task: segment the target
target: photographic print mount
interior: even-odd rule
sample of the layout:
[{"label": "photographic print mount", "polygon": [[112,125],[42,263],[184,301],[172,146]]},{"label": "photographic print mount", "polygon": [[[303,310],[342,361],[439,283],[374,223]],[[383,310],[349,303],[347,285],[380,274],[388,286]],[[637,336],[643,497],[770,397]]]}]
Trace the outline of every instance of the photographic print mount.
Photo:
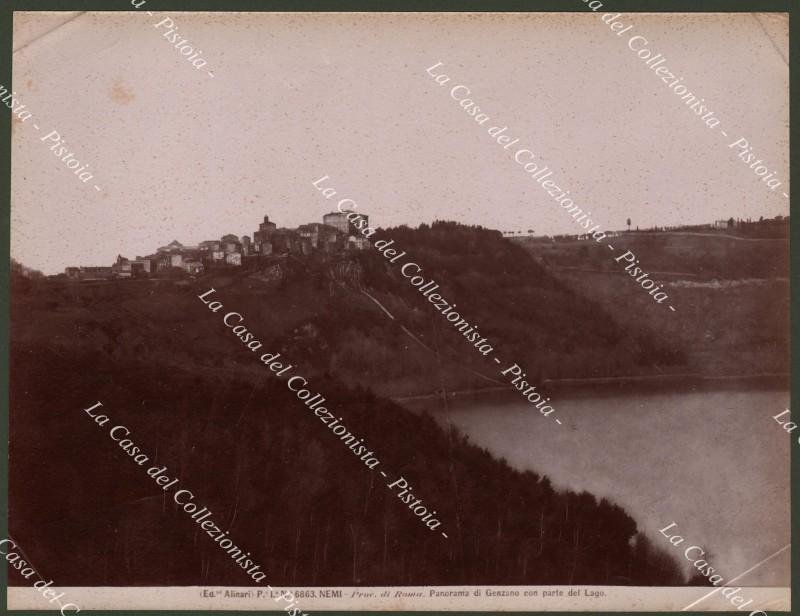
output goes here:
[{"label": "photographic print mount", "polygon": [[297,616],[318,611],[789,611],[792,575],[790,460],[798,439],[789,397],[789,6],[780,4],[682,6],[599,2],[518,7],[294,7],[138,2],[118,7],[11,4],[2,17],[9,41],[0,92],[9,112],[6,127],[9,221],[9,520],[5,543],[9,609],[271,610]]}]

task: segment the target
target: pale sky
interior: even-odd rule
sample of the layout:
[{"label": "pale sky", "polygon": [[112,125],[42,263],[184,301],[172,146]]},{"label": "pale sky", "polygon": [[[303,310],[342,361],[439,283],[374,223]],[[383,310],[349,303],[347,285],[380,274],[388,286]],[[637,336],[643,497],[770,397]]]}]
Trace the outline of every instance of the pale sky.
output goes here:
[{"label": "pale sky", "polygon": [[[546,234],[579,232],[573,220],[486,133],[490,126],[502,126],[555,172],[552,178],[605,229],[623,229],[627,217],[640,227],[788,214],[788,65],[788,16],[781,14],[625,14],[619,20],[634,27],[619,37],[592,11],[565,14],[157,13],[149,17],[146,6],[130,13],[15,13],[14,89],[34,117],[12,125],[12,256],[29,266],[54,274],[71,265],[109,265],[118,253],[130,257],[147,254],[174,239],[190,245],[228,233],[252,235],[265,213],[281,227],[316,221],[335,208],[310,183],[327,174],[338,198],[353,198],[375,226],[413,225],[438,219]],[[628,47],[629,37],[638,34],[648,38],[649,46],[722,121],[716,130],[709,129]],[[39,139],[55,129],[96,176],[85,185]],[[744,136],[784,185],[772,192],[727,145]],[[198,71],[153,26],[168,15],[209,64]],[[479,126],[450,96],[450,87],[463,83],[490,120]],[[425,71],[439,61],[452,81],[440,88]]]}]

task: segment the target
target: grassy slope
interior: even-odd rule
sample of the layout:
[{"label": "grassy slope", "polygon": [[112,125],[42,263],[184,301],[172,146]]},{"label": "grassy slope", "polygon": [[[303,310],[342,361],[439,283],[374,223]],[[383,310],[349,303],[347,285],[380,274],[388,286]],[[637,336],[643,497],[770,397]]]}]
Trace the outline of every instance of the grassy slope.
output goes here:
[{"label": "grassy slope", "polygon": [[[744,241],[722,236],[717,237],[667,234],[633,234],[612,239],[616,254],[632,250],[647,271],[679,272],[690,275],[668,276],[653,275],[655,280],[665,284],[676,313],[654,302],[637,283],[624,273],[624,266],[609,259],[607,248],[584,242],[557,243],[554,247],[522,241],[521,245],[555,271],[556,275],[578,293],[596,300],[634,335],[667,341],[685,361],[674,365],[658,365],[658,370],[647,368],[647,373],[692,372],[716,376],[788,372],[789,341],[788,243],[784,241]],[[586,271],[602,269],[609,273]]]}]

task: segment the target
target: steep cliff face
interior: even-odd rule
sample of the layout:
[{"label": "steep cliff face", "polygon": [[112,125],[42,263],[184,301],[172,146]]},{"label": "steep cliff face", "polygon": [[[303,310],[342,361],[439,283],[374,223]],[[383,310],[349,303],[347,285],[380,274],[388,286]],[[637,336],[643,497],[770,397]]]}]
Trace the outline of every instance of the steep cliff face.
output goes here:
[{"label": "steep cliff face", "polygon": [[360,289],[363,284],[363,277],[364,269],[360,261],[352,258],[344,258],[331,264],[328,269],[328,274],[332,282],[353,289]]},{"label": "steep cliff face", "polygon": [[285,277],[286,271],[285,265],[280,262],[254,269],[249,271],[249,278],[265,283],[281,282]]}]

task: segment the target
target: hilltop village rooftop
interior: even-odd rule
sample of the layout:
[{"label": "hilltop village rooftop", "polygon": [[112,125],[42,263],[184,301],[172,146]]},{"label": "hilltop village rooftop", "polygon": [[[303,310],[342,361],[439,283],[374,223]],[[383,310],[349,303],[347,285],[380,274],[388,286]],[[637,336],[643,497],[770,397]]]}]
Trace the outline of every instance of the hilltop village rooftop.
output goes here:
[{"label": "hilltop village rooftop", "polygon": [[[321,223],[314,222],[301,225],[297,229],[279,228],[266,215],[251,239],[247,234],[240,238],[232,234],[223,235],[220,240],[209,240],[201,242],[196,246],[186,246],[175,240],[159,248],[151,255],[129,259],[119,255],[112,266],[67,267],[65,271],[67,278],[75,280],[94,280],[143,277],[174,272],[196,275],[213,268],[224,267],[241,267],[246,261],[269,256],[331,254],[368,249],[372,245],[347,218],[349,211],[327,213]],[[363,219],[368,220],[368,216],[360,215]]]}]

